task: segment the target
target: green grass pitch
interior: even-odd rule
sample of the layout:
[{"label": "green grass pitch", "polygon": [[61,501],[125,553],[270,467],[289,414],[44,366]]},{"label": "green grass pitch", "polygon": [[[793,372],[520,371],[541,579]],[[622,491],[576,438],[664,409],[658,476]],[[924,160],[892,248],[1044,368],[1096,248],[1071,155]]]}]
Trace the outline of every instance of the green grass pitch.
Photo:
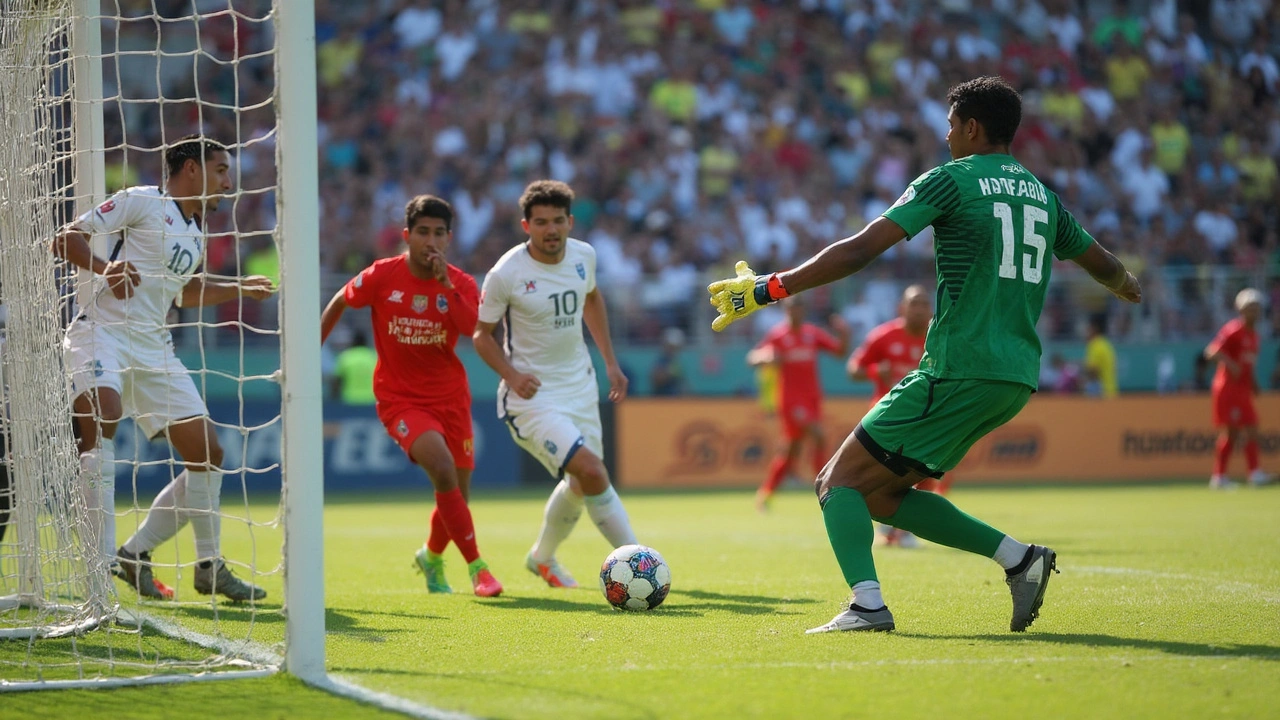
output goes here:
[{"label": "green grass pitch", "polygon": [[[662,608],[642,615],[609,609],[597,588],[596,569],[609,550],[586,516],[559,556],[584,585],[575,591],[550,590],[523,568],[523,558],[539,527],[544,495],[484,495],[472,501],[481,549],[507,590],[500,599],[473,598],[460,557],[451,548],[449,574],[458,595],[428,596],[410,561],[425,531],[429,496],[330,498],[326,512],[328,659],[331,672],[377,690],[440,709],[496,718],[646,718],[913,717],[1052,718],[1280,717],[1280,487],[1214,494],[1200,485],[1012,489],[956,487],[951,497],[962,508],[1025,541],[1048,544],[1058,551],[1060,573],[1052,581],[1041,616],[1026,634],[1008,633],[1010,602],[1000,569],[988,560],[938,546],[876,551],[881,580],[899,629],[891,634],[803,635],[838,612],[847,595],[811,494],[797,491],[781,494],[769,516],[755,514],[749,493],[623,494],[640,539],[663,552],[673,571],[673,591]],[[116,690],[0,694],[0,717],[388,717],[382,712],[308,688],[284,675],[265,679]],[[266,579],[272,602],[254,617],[235,607],[181,610],[184,623],[271,646],[283,638],[279,577]],[[278,559],[278,529],[258,527],[253,535],[260,563]],[[113,637],[135,659],[142,644],[149,652],[183,654],[160,639]],[[13,677],[27,644],[0,642],[0,673]],[[228,520],[226,554],[245,558],[250,536]],[[275,507],[267,501],[249,508],[255,519],[271,517]],[[188,600],[190,580],[161,576],[176,581]],[[178,541],[189,552],[189,530]]]}]

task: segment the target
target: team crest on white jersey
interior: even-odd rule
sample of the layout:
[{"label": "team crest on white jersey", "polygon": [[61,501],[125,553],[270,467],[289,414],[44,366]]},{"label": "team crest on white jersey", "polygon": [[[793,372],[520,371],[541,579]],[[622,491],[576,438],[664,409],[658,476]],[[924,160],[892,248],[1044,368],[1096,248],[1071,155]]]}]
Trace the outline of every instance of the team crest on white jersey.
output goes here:
[{"label": "team crest on white jersey", "polygon": [[399,290],[393,290],[388,298],[388,302],[395,303],[403,303],[403,291]]},{"label": "team crest on white jersey", "polygon": [[536,292],[536,280],[531,280],[523,282],[525,287],[524,292],[526,294],[530,294]]},{"label": "team crest on white jersey", "polygon": [[413,295],[412,308],[415,313],[423,313],[429,306],[429,297],[425,295]]},{"label": "team crest on white jersey", "polygon": [[575,268],[580,279],[585,279],[585,268],[583,262],[578,262],[575,264]]},{"label": "team crest on white jersey", "polygon": [[436,305],[437,311],[443,314],[448,312],[449,307],[447,297],[443,294],[437,294],[436,299]]}]

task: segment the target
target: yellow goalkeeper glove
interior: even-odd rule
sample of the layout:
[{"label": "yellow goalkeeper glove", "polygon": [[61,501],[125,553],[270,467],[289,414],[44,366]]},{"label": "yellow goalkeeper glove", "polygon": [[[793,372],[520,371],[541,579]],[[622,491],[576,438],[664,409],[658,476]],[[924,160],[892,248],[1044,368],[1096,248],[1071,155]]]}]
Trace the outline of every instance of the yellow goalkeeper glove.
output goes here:
[{"label": "yellow goalkeeper glove", "polygon": [[736,277],[711,283],[708,287],[711,305],[716,308],[719,314],[712,323],[713,330],[718,332],[723,330],[733,322],[749,315],[765,305],[788,296],[787,292],[775,274],[758,277],[745,261],[738,261],[735,266]]}]

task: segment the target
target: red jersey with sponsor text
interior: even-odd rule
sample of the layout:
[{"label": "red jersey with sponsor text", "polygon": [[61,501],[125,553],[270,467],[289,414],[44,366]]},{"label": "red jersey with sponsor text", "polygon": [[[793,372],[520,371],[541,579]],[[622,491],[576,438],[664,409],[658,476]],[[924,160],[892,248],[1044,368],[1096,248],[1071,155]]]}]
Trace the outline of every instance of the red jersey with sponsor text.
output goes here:
[{"label": "red jersey with sponsor text", "polygon": [[759,343],[756,348],[768,347],[772,349],[779,364],[779,406],[784,409],[798,405],[808,406],[817,403],[822,397],[818,374],[818,357],[820,350],[835,353],[840,352],[840,343],[833,335],[814,325],[806,323],[794,329],[785,320],[771,329]]},{"label": "red jersey with sponsor text", "polygon": [[471,275],[452,265],[448,265],[448,276],[453,288],[447,288],[436,279],[421,279],[411,273],[406,254],[377,261],[347,283],[344,290],[345,300],[350,307],[370,307],[378,360],[374,375],[374,392],[380,406],[409,404],[431,406],[461,404],[470,409],[470,396],[465,369],[454,349],[459,335],[471,335],[477,323],[479,296],[477,283]]},{"label": "red jersey with sponsor text", "polygon": [[1239,367],[1239,374],[1233,378],[1220,362],[1211,387],[1215,394],[1224,393],[1252,393],[1255,385],[1254,369],[1259,349],[1259,342],[1256,332],[1247,326],[1242,319],[1237,318],[1230,321],[1223,326],[1208,347],[1210,353],[1220,352],[1224,356],[1235,362]]},{"label": "red jersey with sponsor text", "polygon": [[[897,318],[875,327],[866,337],[863,343],[855,352],[852,359],[855,366],[864,369],[873,383],[876,400],[885,395],[910,372],[918,368],[925,346],[925,335],[913,335],[907,331],[905,319]],[[888,361],[888,373],[880,374],[880,364]]]}]

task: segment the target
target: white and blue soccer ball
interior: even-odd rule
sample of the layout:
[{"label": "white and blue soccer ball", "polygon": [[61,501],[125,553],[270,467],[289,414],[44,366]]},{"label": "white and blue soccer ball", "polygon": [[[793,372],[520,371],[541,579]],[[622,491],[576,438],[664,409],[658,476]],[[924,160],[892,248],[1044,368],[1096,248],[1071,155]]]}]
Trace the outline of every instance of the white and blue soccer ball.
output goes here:
[{"label": "white and blue soccer ball", "polygon": [[670,590],[671,574],[668,564],[656,550],[643,545],[632,544],[619,547],[609,554],[602,566],[600,574],[600,587],[606,599],[615,609],[631,611],[647,611],[658,607],[666,598]]}]

